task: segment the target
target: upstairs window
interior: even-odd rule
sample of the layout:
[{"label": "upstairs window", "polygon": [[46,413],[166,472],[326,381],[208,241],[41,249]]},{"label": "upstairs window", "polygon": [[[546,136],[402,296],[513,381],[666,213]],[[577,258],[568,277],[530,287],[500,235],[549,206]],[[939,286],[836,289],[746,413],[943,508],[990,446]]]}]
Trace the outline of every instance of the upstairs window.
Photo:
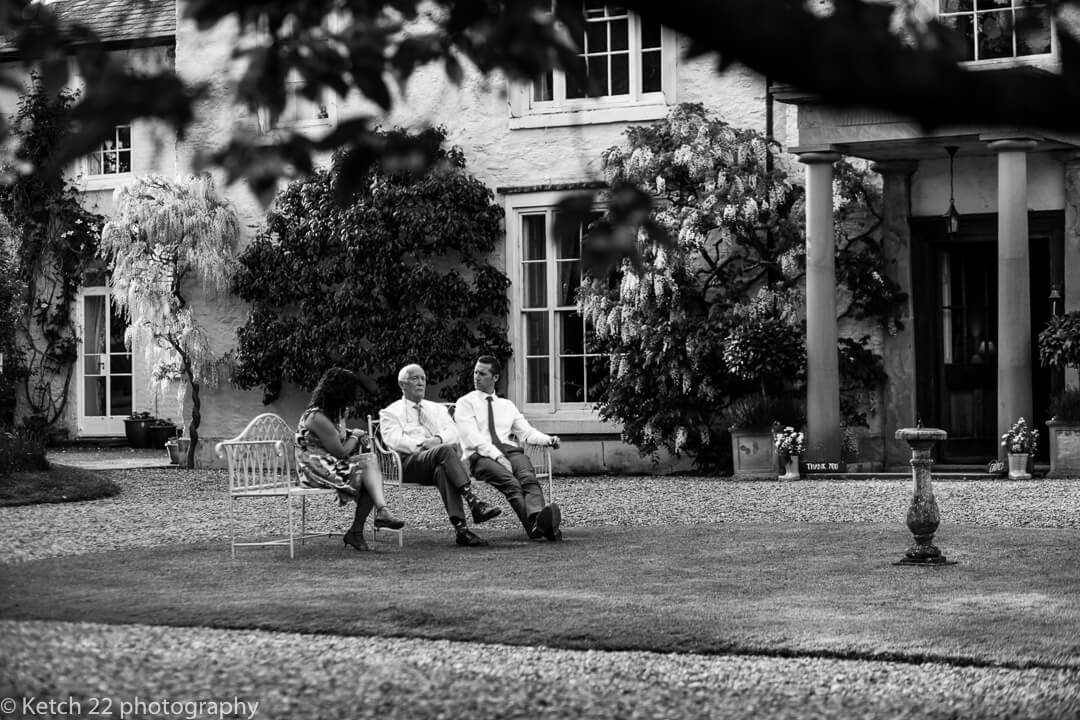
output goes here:
[{"label": "upstairs window", "polygon": [[132,172],[132,129],[130,125],[120,125],[114,127],[112,137],[104,142],[86,158],[85,172],[89,176],[104,176],[124,174]]},{"label": "upstairs window", "polygon": [[285,107],[279,115],[269,118],[269,125],[271,129],[285,128],[298,128],[324,126],[330,124],[330,106],[328,92],[323,92],[318,102],[310,100],[301,93],[304,85],[303,80],[291,78],[285,82],[286,102]]},{"label": "upstairs window", "polygon": [[643,21],[624,7],[586,1],[580,8],[585,31],[582,41],[583,52],[578,55],[576,71],[581,75],[550,72],[533,84],[533,103],[572,101],[597,98],[638,98],[662,91],[662,67],[663,46],[660,25]]},{"label": "upstairs window", "polygon": [[[587,0],[562,0],[573,3],[573,11],[579,13],[584,32],[579,41],[581,52],[577,55],[575,72],[550,71],[528,84],[511,91],[511,119],[548,115],[532,120],[512,121],[511,127],[529,127],[596,122],[612,122],[657,119],[664,116],[668,105],[675,103],[675,66],[677,51],[676,34],[658,24],[646,21],[623,6]],[[608,109],[617,109],[613,115]]]},{"label": "upstairs window", "polygon": [[1053,53],[1053,38],[1049,3],[1043,2],[1029,2],[1025,0],[939,0],[939,21],[960,33],[967,41],[966,61],[981,61],[1049,55]]}]

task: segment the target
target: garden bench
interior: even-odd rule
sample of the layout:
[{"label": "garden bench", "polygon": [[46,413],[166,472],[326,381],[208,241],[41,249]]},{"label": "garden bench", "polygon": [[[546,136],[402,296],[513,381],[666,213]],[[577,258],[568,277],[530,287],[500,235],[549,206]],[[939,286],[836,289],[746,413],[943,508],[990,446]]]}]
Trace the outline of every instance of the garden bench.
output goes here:
[{"label": "garden bench", "polygon": [[[331,532],[310,533],[306,531],[306,501],[308,497],[318,495],[336,496],[336,490],[307,487],[302,484],[295,456],[295,432],[280,416],[273,413],[263,413],[254,418],[238,436],[216,444],[215,451],[218,457],[227,460],[229,476],[229,504],[231,549],[234,558],[236,547],[288,545],[291,559],[295,554],[294,546],[297,541],[301,544],[312,537],[331,536]],[[288,520],[288,536],[256,542],[237,542],[235,531],[236,520],[234,502],[247,498],[269,498],[282,497],[286,504]],[[300,498],[299,534],[296,534],[293,503],[294,498]]]},{"label": "garden bench", "polygon": [[[397,452],[389,449],[383,441],[379,429],[379,422],[368,415],[369,432],[372,442],[373,451],[382,474],[384,486],[413,487],[427,487],[414,483],[404,483],[402,479],[401,460]],[[542,483],[546,481],[546,496],[549,503],[554,501],[550,447],[529,444],[525,443],[523,448],[534,468],[538,479]],[[403,545],[403,529],[377,528],[373,526],[373,541],[378,541],[380,532],[396,535],[396,540],[399,547]],[[446,403],[452,418],[454,413],[454,403]]]}]

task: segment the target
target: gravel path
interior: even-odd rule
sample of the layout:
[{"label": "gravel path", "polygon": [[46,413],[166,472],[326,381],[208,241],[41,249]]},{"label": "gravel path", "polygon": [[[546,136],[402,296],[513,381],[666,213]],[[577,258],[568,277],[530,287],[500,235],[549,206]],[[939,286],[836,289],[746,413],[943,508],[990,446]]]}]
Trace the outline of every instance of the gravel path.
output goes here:
[{"label": "gravel path", "polygon": [[[260,706],[223,717],[290,718],[575,718],[1080,718],[1080,671],[1038,669],[1018,670],[802,658],[709,656],[622,652],[589,652],[440,641],[295,635],[275,632],[0,621],[0,717],[19,716],[2,706],[4,697],[58,702],[75,697],[79,711],[54,705],[34,717],[88,717],[108,699],[117,718],[125,702],[179,701],[170,708],[143,704],[125,717],[220,717],[215,708],[190,703],[239,699]],[[910,481],[733,482],[699,478],[559,478],[555,491],[567,525],[642,525],[675,523],[902,522],[911,494]],[[0,508],[0,572],[17,572],[19,562],[52,556],[208,540],[228,541],[227,479],[223,472],[144,469],[111,472],[123,492],[115,498],[83,503]],[[934,483],[944,523],[1080,529],[1080,482],[1075,480]],[[391,506],[415,528],[447,526],[435,489],[390,489]],[[262,500],[238,504],[241,534],[280,532],[285,518],[278,499],[277,520],[268,526]],[[351,506],[340,509],[326,498],[316,498],[308,521],[341,530],[351,519]],[[492,523],[496,529],[515,527],[505,515]],[[479,490],[495,502],[506,504],[486,487]]]},{"label": "gravel path", "polygon": [[[555,492],[568,526],[724,523],[851,522],[903,522],[912,493],[911,481],[866,481],[734,482],[707,478],[609,477],[601,478],[557,478]],[[227,539],[230,531],[226,472],[219,470],[190,471],[167,468],[111,471],[110,475],[123,490],[119,496],[92,502],[0,508],[0,564],[105,550]],[[1080,480],[1041,480],[1022,482],[999,481],[934,483],[943,523],[992,526],[1080,528]],[[431,487],[389,488],[389,505],[415,529],[449,528],[437,491]],[[283,532],[286,523],[282,500],[243,500],[236,504],[238,535],[254,536]],[[327,497],[316,497],[309,504],[308,525],[342,532],[352,520],[352,505],[340,508]],[[477,492],[505,511],[503,515],[485,526],[484,530],[518,530],[517,521],[501,497],[487,486],[477,486]]]}]

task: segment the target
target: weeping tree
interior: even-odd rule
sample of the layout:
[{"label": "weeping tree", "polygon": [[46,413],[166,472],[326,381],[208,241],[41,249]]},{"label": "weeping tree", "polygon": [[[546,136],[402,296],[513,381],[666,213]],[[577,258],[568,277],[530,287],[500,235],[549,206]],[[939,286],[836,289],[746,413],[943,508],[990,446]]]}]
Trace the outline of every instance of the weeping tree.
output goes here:
[{"label": "weeping tree", "polygon": [[157,176],[146,176],[117,191],[114,214],[103,229],[99,252],[112,271],[113,297],[130,324],[125,337],[129,347],[139,344],[152,364],[166,352],[175,358],[181,378],[180,397],[182,409],[185,395],[189,393],[192,401],[191,418],[187,425],[190,439],[186,467],[193,468],[201,414],[200,388],[217,386],[224,359],[213,352],[206,333],[184,292],[189,282],[198,281],[201,287],[221,292],[228,290],[239,233],[239,218],[230,204],[216,196],[212,180],[206,175],[175,180]]}]

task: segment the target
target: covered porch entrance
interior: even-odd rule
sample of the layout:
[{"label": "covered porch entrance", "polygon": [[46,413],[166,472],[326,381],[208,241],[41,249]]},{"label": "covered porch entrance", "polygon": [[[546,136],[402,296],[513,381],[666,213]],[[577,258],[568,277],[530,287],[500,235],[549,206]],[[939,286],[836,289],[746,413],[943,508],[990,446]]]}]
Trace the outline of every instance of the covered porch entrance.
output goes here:
[{"label": "covered porch entrance", "polygon": [[[914,325],[916,406],[924,425],[948,430],[949,438],[935,447],[938,462],[953,464],[981,464],[999,456],[998,403],[999,291],[997,239],[998,217],[993,214],[964,216],[959,232],[949,237],[940,217],[911,218],[913,327]],[[1052,298],[1052,290],[1063,286],[1064,213],[1060,211],[1028,213],[1029,278],[1032,373],[1030,424],[1042,430],[1036,460],[1047,460],[1048,446],[1044,425],[1053,380],[1051,371],[1038,365],[1037,335],[1054,311],[1061,311],[1061,302]]]}]

